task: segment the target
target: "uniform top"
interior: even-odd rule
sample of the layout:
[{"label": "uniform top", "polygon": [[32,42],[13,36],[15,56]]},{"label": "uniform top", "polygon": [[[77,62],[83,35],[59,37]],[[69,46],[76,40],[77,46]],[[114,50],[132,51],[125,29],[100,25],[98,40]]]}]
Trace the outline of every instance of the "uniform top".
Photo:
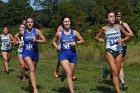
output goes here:
[{"label": "uniform top", "polygon": [[[126,32],[129,32],[126,27],[125,28],[124,22],[120,22],[120,24],[124,29]],[[124,38],[126,36],[122,33],[121,32],[121,37]]]},{"label": "uniform top", "polygon": [[74,32],[71,28],[70,30],[70,34],[68,35],[65,34],[63,29],[62,31],[60,40],[61,44],[61,51],[66,51],[67,50],[72,52],[76,52],[75,47],[76,46],[70,46],[70,42],[76,42],[75,35],[74,37]]},{"label": "uniform top", "polygon": [[[7,35],[2,34],[1,37],[1,43],[2,47],[1,45],[1,50],[7,50],[12,49],[12,48],[10,41],[11,41],[10,37],[7,33]],[[10,44],[8,45],[6,45],[6,42],[9,42]]]},{"label": "uniform top", "polygon": [[122,49],[122,45],[117,43],[117,40],[120,39],[121,39],[121,34],[120,30],[117,25],[113,25],[115,26],[112,28],[108,26],[106,26],[106,34],[105,32],[106,36],[106,49],[110,49],[116,51],[121,51]]},{"label": "uniform top", "polygon": [[37,51],[38,53],[38,43],[32,40],[32,38],[38,39],[40,37],[37,35],[36,28],[33,28],[31,32],[30,32],[26,29],[25,29],[23,37],[24,43],[23,51],[35,51],[33,52]]}]

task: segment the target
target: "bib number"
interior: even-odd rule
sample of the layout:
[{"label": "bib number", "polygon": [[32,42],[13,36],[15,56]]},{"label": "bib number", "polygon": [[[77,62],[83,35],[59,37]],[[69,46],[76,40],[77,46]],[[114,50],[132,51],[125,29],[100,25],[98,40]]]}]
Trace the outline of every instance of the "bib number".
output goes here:
[{"label": "bib number", "polygon": [[64,49],[70,49],[69,43],[68,42],[64,44],[63,45]]},{"label": "bib number", "polygon": [[6,48],[5,47],[7,46],[4,41],[2,44],[2,47]]},{"label": "bib number", "polygon": [[4,43],[3,41],[2,46],[3,48],[8,49],[10,47],[10,43],[8,46],[5,41]]},{"label": "bib number", "polygon": [[117,40],[114,38],[109,41],[109,42],[111,46],[117,43]]},{"label": "bib number", "polygon": [[29,44],[26,44],[25,47],[26,47],[25,50],[33,50],[33,45]]}]

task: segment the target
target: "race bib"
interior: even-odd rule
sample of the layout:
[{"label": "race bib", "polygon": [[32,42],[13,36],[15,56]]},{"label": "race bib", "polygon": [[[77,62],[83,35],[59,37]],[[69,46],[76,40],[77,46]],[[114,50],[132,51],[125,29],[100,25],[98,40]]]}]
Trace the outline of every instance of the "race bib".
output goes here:
[{"label": "race bib", "polygon": [[3,42],[2,45],[3,48],[6,48],[7,44],[6,46],[5,42]]},{"label": "race bib", "polygon": [[25,50],[33,50],[33,45],[31,44],[26,44],[25,46]]},{"label": "race bib", "polygon": [[110,42],[110,46],[112,46],[117,43],[117,39],[113,38],[111,40],[110,38],[109,44]]},{"label": "race bib", "polygon": [[64,49],[70,49],[70,47],[69,42],[67,42],[63,44]]},{"label": "race bib", "polygon": [[10,47],[10,43],[8,46],[5,41],[4,43],[3,41],[2,46],[2,48],[9,49]]}]

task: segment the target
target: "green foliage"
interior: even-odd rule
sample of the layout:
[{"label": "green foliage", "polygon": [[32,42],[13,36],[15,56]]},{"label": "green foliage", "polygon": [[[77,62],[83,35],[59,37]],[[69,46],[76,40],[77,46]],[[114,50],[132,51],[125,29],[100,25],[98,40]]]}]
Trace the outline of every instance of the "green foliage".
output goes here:
[{"label": "green foliage", "polygon": [[28,0],[19,0],[21,1],[17,0],[9,0],[9,2],[4,5],[3,5],[0,17],[1,19],[0,26],[7,25],[14,26],[21,23],[24,19],[30,16],[34,17],[33,16],[33,10],[30,5],[29,6]]},{"label": "green foliage", "polygon": [[58,6],[58,10],[56,14],[57,14],[56,17],[57,19],[63,17],[61,16],[67,15],[71,16],[72,19],[75,27],[78,31],[81,27],[84,27],[82,26],[86,23],[84,23],[87,16],[87,14],[83,11],[82,10],[80,6],[77,6],[73,4],[69,4],[72,2],[68,1],[67,1],[60,3]]},{"label": "green foliage", "polygon": [[42,27],[46,27],[50,29],[47,31],[46,31],[48,35],[44,35],[46,36],[48,40],[51,40],[58,25],[58,21],[62,16],[67,15],[71,16],[73,23],[73,24],[72,28],[77,30],[80,31],[80,32],[85,39],[86,43],[88,43],[93,40],[97,32],[100,30],[101,26],[105,25],[106,23],[106,16],[108,11],[110,11],[121,10],[123,17],[122,15],[122,20],[127,23],[128,23],[130,27],[134,33],[137,39],[138,37],[138,32],[140,29],[140,18],[139,20],[140,11],[139,13],[140,7],[140,2],[139,0],[136,2],[131,2],[131,0],[35,0],[34,5],[41,6],[44,8],[41,10],[33,10],[31,6],[29,4],[30,0],[9,0],[9,2],[7,3],[2,3],[4,2],[0,1],[0,8],[1,12],[0,17],[1,21],[0,22],[0,26],[7,24],[14,28],[15,26],[19,25],[22,21],[28,17],[34,17],[35,21],[39,23]]},{"label": "green foliage", "polygon": [[135,30],[135,35],[138,39],[139,41],[140,35],[140,18],[139,20],[140,12],[140,1],[138,0],[134,7],[134,16],[133,14],[134,20],[133,21],[135,25],[134,24]]},{"label": "green foliage", "polygon": [[[116,10],[120,10],[122,12],[124,21],[129,21],[126,23],[130,23],[132,19],[132,17],[131,17],[133,13],[132,5],[131,4],[129,0],[97,0],[97,5],[94,9],[93,12],[93,16],[97,17],[95,18],[97,23],[101,24],[105,24],[106,23],[106,19],[105,21],[107,13],[111,11],[114,12]],[[129,11],[129,15],[128,13]]]}]

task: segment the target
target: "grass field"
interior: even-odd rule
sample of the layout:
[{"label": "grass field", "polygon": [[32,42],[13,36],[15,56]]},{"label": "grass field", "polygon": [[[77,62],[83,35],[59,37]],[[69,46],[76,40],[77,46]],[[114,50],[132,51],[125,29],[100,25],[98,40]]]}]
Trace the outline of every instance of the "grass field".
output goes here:
[{"label": "grass field", "polygon": [[[76,93],[114,93],[114,90],[112,82],[109,78],[109,75],[106,81],[102,81],[101,74],[101,70],[103,66],[107,66],[107,63],[105,62],[95,62],[94,60],[92,61],[78,61],[77,67],[76,70],[77,81],[74,81],[74,82]],[[69,93],[67,85],[66,80],[63,82],[60,81],[60,78],[55,78],[53,77],[53,73],[55,69],[56,59],[41,59],[38,65],[37,70],[37,86],[39,90],[39,93]],[[26,81],[21,81],[20,76],[21,76],[19,68],[19,63],[18,65],[17,59],[12,59],[9,66],[11,70],[9,75],[5,74],[3,71],[3,63],[4,62],[0,61],[0,93],[30,93],[27,89],[28,82],[28,78]],[[127,91],[123,91],[122,89],[122,93],[140,93],[140,82],[139,78],[140,74],[140,68],[139,70],[140,64],[136,63],[132,63],[130,64],[126,63],[124,67],[126,79],[127,84],[128,82],[129,87]],[[28,71],[27,73],[27,79],[28,77]],[[61,67],[60,71],[60,73],[62,69]]]}]

